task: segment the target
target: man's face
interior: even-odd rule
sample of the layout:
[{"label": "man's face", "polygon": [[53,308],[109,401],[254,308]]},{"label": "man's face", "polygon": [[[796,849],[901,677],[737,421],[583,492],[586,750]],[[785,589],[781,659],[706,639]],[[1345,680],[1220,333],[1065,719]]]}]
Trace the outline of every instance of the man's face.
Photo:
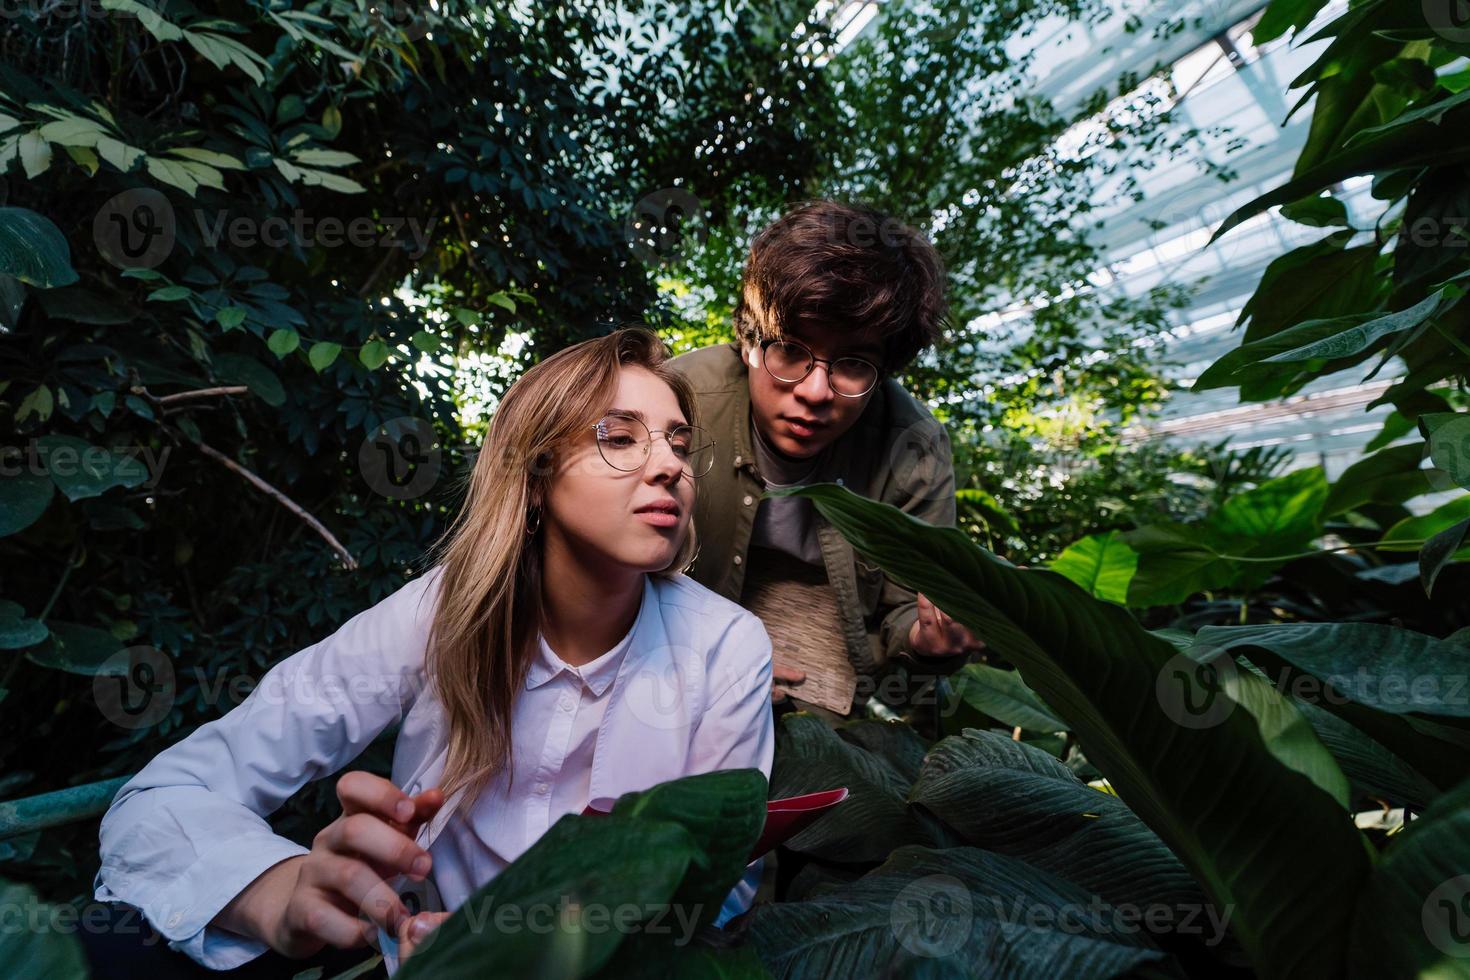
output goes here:
[{"label": "man's face", "polygon": [[753,419],[766,443],[789,457],[804,458],[816,456],[853,426],[864,410],[876,387],[859,397],[846,397],[831,389],[828,362],[844,357],[858,357],[881,367],[883,350],[876,338],[819,322],[804,321],[786,333],[786,339],[804,344],[821,363],[816,363],[804,379],[793,383],[780,381],[762,366],[760,346],[744,349]]}]

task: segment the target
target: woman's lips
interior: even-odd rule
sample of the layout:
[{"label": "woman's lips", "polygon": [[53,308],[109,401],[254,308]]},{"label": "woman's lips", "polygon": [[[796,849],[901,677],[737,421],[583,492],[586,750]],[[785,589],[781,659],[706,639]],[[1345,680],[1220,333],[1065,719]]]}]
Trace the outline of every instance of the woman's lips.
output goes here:
[{"label": "woman's lips", "polygon": [[634,513],[637,518],[654,527],[669,528],[678,526],[679,520],[678,514],[660,510],[645,510]]}]

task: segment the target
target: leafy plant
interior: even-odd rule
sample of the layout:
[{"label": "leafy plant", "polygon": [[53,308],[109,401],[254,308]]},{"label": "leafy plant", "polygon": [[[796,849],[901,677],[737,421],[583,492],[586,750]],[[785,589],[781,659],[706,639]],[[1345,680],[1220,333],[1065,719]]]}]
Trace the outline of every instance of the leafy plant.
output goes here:
[{"label": "leafy plant", "polygon": [[[858,549],[903,583],[923,592],[984,639],[1069,726],[1089,759],[1128,807],[1174,854],[1217,908],[1230,909],[1232,932],[1261,975],[1381,975],[1391,962],[1445,962],[1422,929],[1401,928],[1372,951],[1354,943],[1352,920],[1389,888],[1404,905],[1395,915],[1403,923],[1428,899],[1395,874],[1393,887],[1369,884],[1377,875],[1367,841],[1348,819],[1349,786],[1340,765],[1292,697],[1256,671],[1270,671],[1272,658],[1256,656],[1261,639],[1223,642],[1220,633],[1153,635],[1123,608],[1091,598],[1055,572],[1014,568],[974,545],[955,529],[935,528],[831,484],[799,489]],[[1399,740],[1390,748],[1406,767],[1434,775],[1436,799],[1457,800],[1466,772],[1446,755],[1463,730],[1460,709],[1426,700],[1396,707],[1373,702],[1354,687],[1341,693],[1357,726],[1400,726],[1420,737]],[[1341,664],[1322,659],[1322,650],[1349,657],[1356,674],[1380,681],[1402,678],[1403,663],[1371,656],[1385,641],[1303,629],[1275,626],[1268,645],[1325,682]],[[1435,659],[1409,656],[1415,676],[1453,680],[1470,650],[1448,645]],[[1242,821],[1239,800],[1273,800]],[[1433,641],[1392,630],[1406,651]],[[911,842],[893,832],[891,815],[882,826],[886,839]],[[1236,648],[1250,659],[1238,665],[1229,652]],[[975,831],[1004,831],[982,820]],[[834,832],[820,824],[808,834]]]}]

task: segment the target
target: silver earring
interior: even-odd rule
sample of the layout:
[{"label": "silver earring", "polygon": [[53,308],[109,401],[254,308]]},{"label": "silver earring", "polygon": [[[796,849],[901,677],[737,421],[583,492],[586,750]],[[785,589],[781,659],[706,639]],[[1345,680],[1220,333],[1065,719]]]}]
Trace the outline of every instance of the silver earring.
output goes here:
[{"label": "silver earring", "polygon": [[533,508],[530,513],[534,520],[534,524],[528,522],[525,529],[527,535],[534,535],[539,529],[541,525],[542,516],[540,508]]}]

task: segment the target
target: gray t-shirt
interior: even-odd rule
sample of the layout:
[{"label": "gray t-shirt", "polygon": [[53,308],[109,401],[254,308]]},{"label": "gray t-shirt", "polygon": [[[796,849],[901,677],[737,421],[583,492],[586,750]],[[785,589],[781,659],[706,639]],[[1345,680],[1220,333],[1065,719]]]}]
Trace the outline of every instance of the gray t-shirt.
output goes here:
[{"label": "gray t-shirt", "polygon": [[[802,498],[780,497],[761,499],[753,524],[751,546],[776,550],[819,568],[825,568],[816,531],[815,511],[810,501]],[[792,460],[784,457],[765,443],[756,425],[752,424],[753,445],[758,469],[768,490],[808,483],[821,465],[827,451],[809,460]]]}]

